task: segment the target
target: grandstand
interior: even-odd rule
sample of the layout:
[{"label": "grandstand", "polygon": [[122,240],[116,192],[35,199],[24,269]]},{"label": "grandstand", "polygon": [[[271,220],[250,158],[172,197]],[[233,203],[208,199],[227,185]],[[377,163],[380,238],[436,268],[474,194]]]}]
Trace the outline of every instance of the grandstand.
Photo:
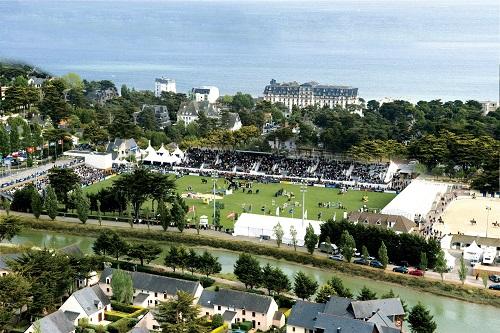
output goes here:
[{"label": "grandstand", "polygon": [[449,191],[451,186],[447,184],[421,180],[414,180],[397,196],[385,207],[380,212],[384,214],[397,215],[403,216],[416,221],[423,221],[441,196]]},{"label": "grandstand", "polygon": [[325,183],[336,183],[340,185],[387,189],[398,166],[393,163],[363,163],[359,162],[320,158],[295,158],[280,156],[273,154],[258,152],[218,150],[193,148],[187,151],[182,162],[172,167],[173,170],[179,170],[186,169],[193,172],[212,172],[259,175],[296,180],[304,180]]}]

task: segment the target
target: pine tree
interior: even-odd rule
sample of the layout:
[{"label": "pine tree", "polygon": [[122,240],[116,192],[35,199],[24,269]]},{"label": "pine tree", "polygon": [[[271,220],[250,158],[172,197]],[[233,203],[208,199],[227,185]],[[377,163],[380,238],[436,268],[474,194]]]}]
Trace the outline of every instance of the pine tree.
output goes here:
[{"label": "pine tree", "polygon": [[39,219],[43,209],[43,204],[42,199],[39,193],[35,190],[34,190],[32,194],[31,203],[31,207],[33,214],[37,220],[38,219]]},{"label": "pine tree", "polygon": [[425,252],[421,252],[420,263],[419,268],[424,271],[427,270],[428,264],[427,254]]},{"label": "pine tree", "polygon": [[378,258],[379,260],[382,264],[384,268],[384,270],[387,266],[389,261],[387,250],[387,248],[384,242],[382,241],[381,245],[378,252]]},{"label": "pine tree", "polygon": [[326,303],[330,300],[331,296],[337,295],[333,287],[329,284],[324,284],[319,290],[316,296],[316,300],[314,300],[318,303]]},{"label": "pine tree", "polygon": [[411,330],[411,332],[416,333],[433,333],[437,328],[437,326],[433,319],[433,317],[430,313],[426,308],[426,307],[419,302],[419,303],[412,308],[409,315],[409,323]]},{"label": "pine tree", "polygon": [[434,270],[440,274],[442,281],[444,281],[444,273],[448,270],[446,261],[445,256],[445,254],[443,250],[440,250],[437,255],[436,258],[436,260]]},{"label": "pine tree", "polygon": [[115,269],[113,273],[111,281],[111,286],[113,293],[113,298],[121,303],[129,304],[132,300],[134,291],[132,279],[130,275],[124,271],[119,269]]},{"label": "pine tree", "polygon": [[368,287],[364,286],[363,287],[360,292],[360,293],[357,298],[357,300],[364,301],[368,300],[372,300],[377,299],[377,297],[376,293],[369,289]]},{"label": "pine tree", "polygon": [[87,196],[83,194],[82,188],[78,184],[75,188],[73,192],[73,199],[76,207],[77,215],[80,221],[84,224],[85,224],[88,219],[88,218],[90,211],[90,201],[87,197]]},{"label": "pine tree", "polygon": [[308,276],[301,271],[300,271],[295,274],[294,281],[294,292],[296,296],[304,300],[308,300],[312,296],[315,294],[318,288],[318,282],[313,278]]},{"label": "pine tree", "polygon": [[53,190],[52,186],[48,185],[46,189],[45,206],[46,212],[47,210],[47,215],[54,221],[56,217],[58,212],[58,202],[57,197],[54,190]]},{"label": "pine tree", "polygon": [[346,229],[342,233],[340,241],[340,245],[341,251],[345,258],[346,258],[347,262],[350,262],[352,257],[354,253],[354,250],[356,246],[354,238],[353,238]]},{"label": "pine tree", "polygon": [[313,228],[311,224],[309,223],[308,227],[306,229],[306,233],[304,238],[304,242],[307,249],[310,254],[313,254],[319,239],[318,235],[316,235]]},{"label": "pine tree", "polygon": [[458,272],[459,278],[462,283],[463,286],[464,284],[467,276],[468,270],[464,260],[463,255],[460,259],[460,265],[458,269]]},{"label": "pine tree", "polygon": [[234,273],[238,279],[240,281],[244,284],[246,288],[250,287],[252,289],[260,285],[262,281],[262,270],[260,266],[259,261],[254,257],[247,253],[240,253],[239,257],[234,266]]}]

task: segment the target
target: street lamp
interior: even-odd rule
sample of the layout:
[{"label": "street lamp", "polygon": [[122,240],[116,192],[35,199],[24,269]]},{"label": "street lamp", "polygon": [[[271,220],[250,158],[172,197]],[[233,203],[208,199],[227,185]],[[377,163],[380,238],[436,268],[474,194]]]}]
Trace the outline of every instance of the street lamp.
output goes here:
[{"label": "street lamp", "polygon": [[488,233],[489,221],[489,216],[491,209],[491,207],[490,206],[486,206],[487,214],[486,229],[486,238],[488,237]]},{"label": "street lamp", "polygon": [[304,225],[305,205],[305,194],[307,191],[307,185],[303,184],[302,183],[300,190],[300,191],[302,194],[302,229]]}]

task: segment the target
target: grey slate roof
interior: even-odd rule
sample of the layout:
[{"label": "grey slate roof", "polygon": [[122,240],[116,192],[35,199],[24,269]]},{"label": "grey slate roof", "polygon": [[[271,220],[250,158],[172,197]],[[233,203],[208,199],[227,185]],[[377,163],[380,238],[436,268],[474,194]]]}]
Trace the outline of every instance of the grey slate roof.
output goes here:
[{"label": "grey slate roof", "polygon": [[360,319],[370,318],[376,312],[380,310],[387,316],[395,316],[404,315],[405,313],[399,298],[391,298],[387,299],[381,299],[365,301],[353,301],[351,304],[353,314],[355,318]]},{"label": "grey slate roof", "polygon": [[[125,271],[131,275],[134,289],[142,290],[161,293],[167,292],[170,295],[175,295],[179,291],[183,291],[194,295],[200,284],[198,281],[192,281],[184,280],[151,274],[140,272],[135,272]],[[114,268],[106,268],[102,273],[100,279],[100,283],[106,283],[106,278],[112,275]]]},{"label": "grey slate roof", "polygon": [[292,308],[291,312],[288,318],[287,324],[313,330],[314,329],[315,319],[317,318],[318,314],[324,312],[325,304],[321,303],[316,303],[298,300]]},{"label": "grey slate roof", "polygon": [[215,291],[207,290],[203,290],[203,291],[198,301],[198,304],[203,307],[209,308],[213,307],[214,303],[213,302],[215,298],[216,294],[216,292]]},{"label": "grey slate roof", "polygon": [[242,309],[249,311],[253,311],[261,313],[266,313],[269,309],[272,303],[273,299],[269,296],[259,295],[251,293],[226,289],[221,289],[217,292],[215,292],[215,296],[212,303],[218,306],[223,306],[231,308]]},{"label": "grey slate roof", "polygon": [[370,322],[375,324],[380,333],[391,333],[400,332],[401,330],[397,328],[395,324],[381,311],[377,311],[367,322]]},{"label": "grey slate roof", "polygon": [[229,115],[228,119],[229,118],[228,124],[228,128],[233,128],[238,121],[240,121],[240,118],[238,113],[235,113],[231,112],[227,114]]},{"label": "grey slate roof", "polygon": [[339,332],[339,327],[341,333],[373,333],[376,328],[374,323],[365,322],[365,321],[346,318],[344,317],[327,314],[321,313],[323,314],[318,314],[314,327],[323,329],[325,333],[335,333]]},{"label": "grey slate roof", "polygon": [[231,322],[233,320],[237,313],[234,311],[226,310],[222,315],[224,322]]},{"label": "grey slate roof", "polygon": [[110,299],[106,296],[98,285],[90,287],[86,287],[75,292],[72,295],[82,307],[86,313],[89,316],[99,311],[97,304],[101,302],[103,307],[110,304]]},{"label": "grey slate roof", "polygon": [[149,296],[149,294],[145,293],[139,293],[138,295],[134,297],[134,303],[143,303]]},{"label": "grey slate roof", "polygon": [[[366,220],[369,225],[389,229],[400,232],[407,233],[416,227],[415,222],[405,217],[397,215],[384,214],[380,213],[360,212],[353,212],[349,214],[348,219],[351,222],[356,222],[360,224],[364,224]],[[392,221],[395,225],[392,228],[388,226]]]},{"label": "grey slate roof", "polygon": [[64,313],[68,319],[72,322],[73,322],[77,319],[80,314],[81,313],[70,311],[64,311]]},{"label": "grey slate roof", "polygon": [[351,305],[352,299],[335,296],[332,296],[328,302],[325,305],[324,313],[329,314],[346,317],[353,318],[353,317],[352,313],[348,311],[348,310],[350,303]]},{"label": "grey slate roof", "polygon": [[38,321],[40,325],[40,329],[41,333],[66,333],[73,332],[75,329],[74,323],[70,321],[63,311],[59,310],[44,317]]}]

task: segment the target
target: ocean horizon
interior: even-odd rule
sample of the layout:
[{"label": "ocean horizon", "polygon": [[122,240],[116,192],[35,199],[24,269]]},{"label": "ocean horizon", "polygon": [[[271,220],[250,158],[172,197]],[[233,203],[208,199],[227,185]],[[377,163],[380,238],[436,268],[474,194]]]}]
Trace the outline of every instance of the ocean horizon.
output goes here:
[{"label": "ocean horizon", "polygon": [[177,92],[186,92],[194,86],[213,85],[218,86],[222,94],[233,94],[240,90],[260,97],[265,86],[272,79],[279,81],[315,81],[325,84],[348,85],[359,88],[359,96],[366,99],[401,98],[413,101],[438,99],[445,100],[463,99],[494,100],[499,99],[499,50],[498,17],[500,5],[495,1],[476,1],[472,4],[462,0],[412,1],[272,1],[127,1],[123,0],[105,1],[0,1],[0,58],[26,62],[56,75],[75,72],[88,80],[110,79],[119,87],[123,84],[140,90],[145,89],[153,90],[155,77],[165,76],[177,80]]}]

